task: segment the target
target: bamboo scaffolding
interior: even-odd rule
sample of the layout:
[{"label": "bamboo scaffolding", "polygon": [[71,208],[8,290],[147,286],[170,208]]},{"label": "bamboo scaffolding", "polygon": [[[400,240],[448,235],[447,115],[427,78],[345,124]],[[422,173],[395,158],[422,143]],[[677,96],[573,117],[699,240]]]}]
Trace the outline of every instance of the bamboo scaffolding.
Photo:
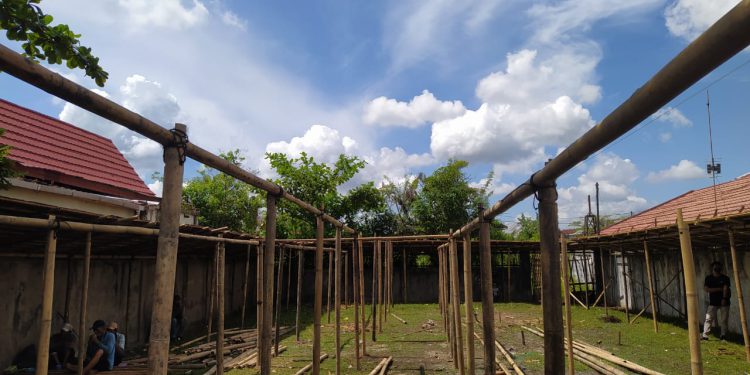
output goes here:
[{"label": "bamboo scaffolding", "polygon": [[297,274],[296,297],[295,331],[296,341],[300,343],[300,338],[301,326],[300,324],[301,310],[302,290],[303,278],[304,252],[297,252],[298,261],[297,264]]},{"label": "bamboo scaffolding", "polygon": [[313,375],[319,375],[320,371],[321,351],[320,343],[321,337],[321,310],[322,306],[323,256],[323,247],[324,223],[321,216],[316,216],[316,245],[317,249],[315,255],[315,277],[314,316],[314,332],[313,337],[312,370]]},{"label": "bamboo scaffolding", "polygon": [[746,360],[750,363],[750,339],[748,333],[744,301],[742,286],[739,274],[738,264],[736,250],[734,234],[731,230],[728,234],[730,246],[733,273],[738,303],[738,307],[746,356]]},{"label": "bamboo scaffolding", "polygon": [[[460,300],[457,251],[455,239],[450,239],[448,248],[450,269],[452,301],[455,332],[456,357],[453,358],[457,360],[458,366],[460,375],[465,374],[465,369],[463,345],[463,340],[460,307]],[[467,315],[467,319],[471,319],[471,317]]]},{"label": "bamboo scaffolding", "polygon": [[243,328],[245,324],[246,309],[247,305],[247,300],[249,281],[250,262],[251,250],[251,245],[248,245],[246,253],[245,271],[243,281],[243,302],[241,310],[240,328]]},{"label": "bamboo scaffolding", "polygon": [[266,194],[266,234],[264,244],[264,249],[262,261],[263,265],[262,289],[263,297],[263,318],[262,325],[259,332],[258,361],[261,375],[269,375],[271,372],[271,345],[273,338],[272,333],[273,311],[273,291],[275,247],[276,231],[277,197],[271,194]]},{"label": "bamboo scaffolding", "polygon": [[[483,336],[485,340],[484,345],[484,375],[495,375],[495,350],[492,344],[495,340],[494,327],[494,312],[492,282],[492,265],[489,226],[489,221],[482,220],[480,226],[480,259],[481,281],[482,307]],[[480,217],[484,217],[484,212],[480,206]],[[469,231],[464,232],[469,233]]]},{"label": "bamboo scaffolding", "polygon": [[677,208],[677,221],[679,233],[685,284],[685,293],[687,301],[688,329],[690,346],[691,362],[691,370],[693,375],[699,375],[703,373],[703,366],[701,356],[698,307],[697,294],[697,285],[695,279],[695,273],[693,255],[689,228],[683,220],[682,213],[682,209]]},{"label": "bamboo scaffolding", "polygon": [[336,228],[335,257],[334,271],[335,277],[334,310],[335,308],[335,334],[336,356],[336,375],[340,374],[341,368],[341,325],[340,327],[341,319],[341,232],[340,228]]},{"label": "bamboo scaffolding", "polygon": [[375,342],[377,341],[377,316],[378,311],[377,304],[377,272],[378,256],[377,258],[378,250],[377,241],[373,242],[372,265],[372,272],[371,277],[372,281],[371,292],[371,311],[372,327],[371,331],[372,335],[372,341]]},{"label": "bamboo scaffolding", "polygon": [[330,324],[331,322],[331,298],[333,271],[333,263],[334,257],[332,253],[328,253],[328,258],[327,279],[326,283],[327,287],[327,304],[326,308],[327,316],[327,323]]},{"label": "bamboo scaffolding", "polygon": [[360,320],[359,316],[360,312],[359,287],[359,275],[358,268],[359,248],[360,242],[357,238],[357,234],[355,233],[352,245],[352,278],[353,293],[354,319],[354,330],[355,352],[355,367],[358,372],[361,368],[360,351],[360,337],[363,336],[360,332]]},{"label": "bamboo scaffolding", "polygon": [[[564,262],[561,262],[562,270],[562,274],[564,282],[564,291],[566,298],[563,299],[565,307],[565,334],[568,342],[572,342],[572,318],[570,298],[570,281],[568,257],[567,241],[564,236],[560,236],[561,256]],[[571,375],[575,374],[575,369],[573,349],[572,345],[568,345],[567,355],[568,353],[568,374]]]},{"label": "bamboo scaffolding", "polygon": [[224,329],[225,286],[225,269],[226,265],[225,256],[225,248],[224,243],[219,242],[217,245],[217,261],[218,267],[216,290],[217,288],[217,316],[218,320],[217,325],[216,348],[216,366],[222,370],[224,367]]},{"label": "bamboo scaffolding", "polygon": [[560,238],[557,211],[557,194],[555,185],[549,185],[539,189],[538,196],[539,203],[540,253],[542,272],[542,301],[544,328],[545,332],[544,341],[545,374],[562,374],[565,370],[565,359],[563,341],[564,337],[563,330],[561,284],[561,269],[559,240]]},{"label": "bamboo scaffolding", "polygon": [[278,356],[280,335],[279,330],[279,323],[280,309],[282,294],[283,271],[284,259],[284,255],[285,251],[283,247],[279,247],[279,253],[278,270],[276,286],[275,316],[275,327],[274,350],[274,356]]},{"label": "bamboo scaffolding", "polygon": [[656,305],[654,294],[655,289],[651,267],[651,262],[649,249],[647,241],[643,241],[644,250],[646,267],[649,289],[649,295],[652,314],[653,325],[655,333],[658,333],[658,323]]},{"label": "bamboo scaffolding", "polygon": [[286,295],[285,306],[285,310],[289,310],[290,298],[291,284],[292,262],[292,258],[293,250],[289,248],[288,255],[287,270]]},{"label": "bamboo scaffolding", "polygon": [[[88,294],[90,274],[90,263],[92,244],[92,233],[87,231],[86,236],[84,252],[83,270],[82,281],[82,297],[80,303],[80,312],[79,333],[81,334],[86,331],[86,325],[88,301]],[[84,360],[84,356],[79,355],[78,362],[78,375],[83,375]],[[78,353],[85,353],[86,347],[86,340],[79,339]]]},{"label": "bamboo scaffolding", "polygon": [[357,259],[358,257],[359,286],[359,292],[361,312],[360,317],[361,321],[362,339],[362,356],[366,355],[366,334],[365,311],[365,300],[364,277],[364,256],[363,243],[361,239],[357,239],[358,254]]},{"label": "bamboo scaffolding", "polygon": [[472,266],[471,247],[470,234],[465,233],[463,237],[463,261],[464,283],[464,297],[467,332],[466,338],[467,354],[467,361],[466,366],[468,374],[475,374],[475,359],[474,336],[472,333],[474,332],[473,307],[473,287]]}]

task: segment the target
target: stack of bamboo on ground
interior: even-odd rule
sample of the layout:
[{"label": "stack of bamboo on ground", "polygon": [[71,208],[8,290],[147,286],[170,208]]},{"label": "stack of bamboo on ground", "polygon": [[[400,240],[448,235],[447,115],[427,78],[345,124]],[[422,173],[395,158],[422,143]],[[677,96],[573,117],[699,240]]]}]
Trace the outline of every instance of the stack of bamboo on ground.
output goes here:
[{"label": "stack of bamboo on ground", "polygon": [[[649,375],[664,375],[661,373],[650,369],[637,364],[633,362],[619,357],[598,347],[577,340],[573,340],[574,357],[579,361],[583,363],[602,374],[609,375],[625,375],[628,373],[615,366],[619,366],[633,372]],[[544,337],[544,333],[534,328],[522,326],[522,328],[540,337]],[[568,347],[568,340],[564,338],[565,346]]]},{"label": "stack of bamboo on ground", "polygon": [[[205,336],[187,342],[172,349],[168,362],[170,368],[188,367],[193,368],[210,368],[207,374],[216,372],[216,341],[211,339]],[[257,365],[257,330],[251,329],[240,330],[236,329],[225,335],[223,353],[225,357],[224,364],[225,369],[229,369],[251,367]],[[148,359],[144,357],[126,361],[129,366],[137,366],[145,364]],[[281,335],[291,332],[292,328],[283,326],[280,330]],[[279,352],[283,351],[287,347],[280,347]]]}]

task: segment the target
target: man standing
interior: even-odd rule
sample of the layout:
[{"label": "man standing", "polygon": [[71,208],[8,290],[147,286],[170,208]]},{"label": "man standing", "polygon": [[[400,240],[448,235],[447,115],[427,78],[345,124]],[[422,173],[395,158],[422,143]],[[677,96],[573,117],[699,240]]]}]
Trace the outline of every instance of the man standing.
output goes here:
[{"label": "man standing", "polygon": [[709,305],[707,309],[702,339],[707,340],[713,324],[717,319],[721,330],[721,339],[723,340],[727,332],[728,320],[728,313],[731,293],[730,290],[730,278],[722,273],[722,264],[717,261],[711,264],[712,268],[712,273],[706,276],[704,284],[704,291],[709,293]]}]

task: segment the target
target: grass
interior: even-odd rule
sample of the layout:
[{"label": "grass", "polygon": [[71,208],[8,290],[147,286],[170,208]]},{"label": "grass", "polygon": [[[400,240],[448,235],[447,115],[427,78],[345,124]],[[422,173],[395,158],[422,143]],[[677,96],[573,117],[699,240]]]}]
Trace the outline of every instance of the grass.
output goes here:
[{"label": "grass", "polygon": [[[405,325],[389,315],[382,333],[378,333],[376,342],[371,342],[371,331],[367,331],[367,355],[361,359],[361,369],[356,371],[353,346],[353,308],[342,309],[342,341],[341,371],[347,374],[368,374],[383,357],[394,356],[394,361],[389,374],[419,373],[421,367],[428,373],[455,374],[437,304],[396,305],[392,312],[409,322]],[[634,324],[628,324],[623,311],[610,310],[610,315],[619,318],[620,322],[612,323],[603,321],[604,310],[600,308],[585,309],[581,307],[573,307],[573,338],[599,347],[625,359],[666,374],[690,374],[689,346],[686,326],[678,321],[659,323],[659,333],[654,333],[651,319],[642,316]],[[529,374],[543,374],[544,363],[542,338],[526,332],[524,346],[521,336],[521,325],[542,328],[541,305],[518,303],[495,304],[495,325],[497,338],[513,355],[517,363]],[[705,374],[745,374],[750,371],[740,337],[732,337],[726,343],[715,338],[701,343]],[[309,307],[303,310],[301,339],[298,344],[293,332],[282,339],[280,344],[289,347],[280,357],[272,359],[272,373],[281,375],[294,373],[312,361],[312,313]],[[328,325],[325,310],[322,319],[321,353],[329,353],[329,358],[321,363],[321,374],[335,374],[334,315]],[[294,311],[282,313],[282,325],[294,325]],[[483,350],[476,341],[475,353],[477,369],[481,367]],[[593,374],[593,370],[576,361],[576,373]],[[245,369],[228,372],[233,375],[258,374],[258,369]],[[421,325],[430,319],[436,323],[433,329],[423,329]],[[476,303],[475,308],[481,318],[481,304]],[[481,333],[481,326],[475,323],[475,330]]]}]

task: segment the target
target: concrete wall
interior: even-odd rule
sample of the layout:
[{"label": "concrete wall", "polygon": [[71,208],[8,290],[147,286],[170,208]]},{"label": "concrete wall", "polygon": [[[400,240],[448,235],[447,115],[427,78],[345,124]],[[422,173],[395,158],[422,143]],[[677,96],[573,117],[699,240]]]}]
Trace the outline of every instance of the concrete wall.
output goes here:
[{"label": "concrete wall", "polygon": [[[652,253],[653,270],[656,281],[655,290],[664,301],[657,299],[657,312],[663,317],[683,318],[686,311],[685,304],[684,279],[681,273],[682,269],[682,260],[679,247],[667,251],[660,251]],[[698,292],[699,320],[702,324],[705,318],[705,312],[708,305],[708,294],[703,291],[704,278],[711,273],[710,264],[714,261],[722,262],[724,266],[724,272],[731,280],[731,296],[729,314],[729,330],[734,333],[741,334],[741,326],[736,292],[729,250],[725,248],[710,249],[694,245],[694,259]],[[626,269],[630,269],[632,279],[628,278],[628,304],[631,310],[636,313],[649,303],[649,297],[648,290],[641,285],[648,285],[643,254],[625,256]],[[615,280],[613,285],[608,290],[608,301],[616,306],[625,307],[625,292],[622,271],[623,257],[613,255],[609,262]],[[750,262],[750,254],[742,248],[738,248],[738,268],[743,289],[750,290],[750,279],[744,266]],[[651,307],[643,314],[650,318]],[[677,278],[667,285],[678,273]]]}]

